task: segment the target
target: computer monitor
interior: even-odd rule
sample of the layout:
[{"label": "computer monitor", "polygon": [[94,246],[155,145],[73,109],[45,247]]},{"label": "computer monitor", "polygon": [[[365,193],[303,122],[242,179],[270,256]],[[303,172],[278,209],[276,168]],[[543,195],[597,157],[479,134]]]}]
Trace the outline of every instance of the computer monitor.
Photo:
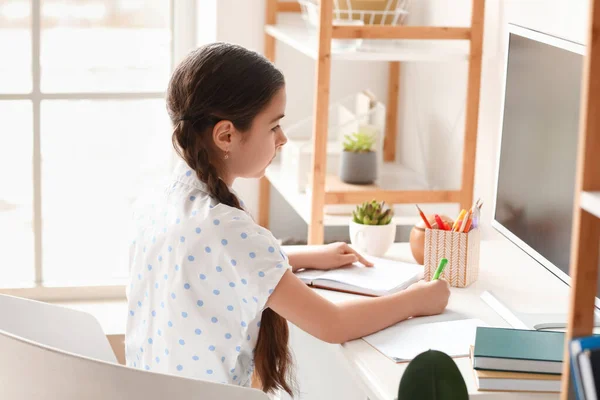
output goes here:
[{"label": "computer monitor", "polygon": [[[585,47],[580,44],[514,25],[508,25],[508,49],[506,62],[501,134],[497,170],[497,177],[492,226],[534,259],[570,286],[570,251],[574,202],[577,150],[580,113],[581,85]],[[600,304],[596,296],[596,307]]]}]

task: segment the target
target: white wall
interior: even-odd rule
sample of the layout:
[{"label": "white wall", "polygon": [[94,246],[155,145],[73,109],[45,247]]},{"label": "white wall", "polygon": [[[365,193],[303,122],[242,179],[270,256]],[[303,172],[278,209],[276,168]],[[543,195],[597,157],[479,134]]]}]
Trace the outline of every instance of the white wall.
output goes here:
[{"label": "white wall", "polygon": [[505,0],[505,9],[506,21],[576,42],[583,43],[587,42],[587,28],[589,1],[585,0]]},{"label": "white wall", "polygon": [[[467,72],[467,62],[446,63],[403,63],[401,73],[401,91],[399,109],[400,123],[397,154],[401,162],[427,175],[432,183],[450,189],[459,187],[461,170],[462,143]],[[497,152],[503,79],[504,46],[504,29],[507,21],[580,42],[585,41],[588,0],[487,0],[486,5],[484,51],[475,183],[475,196],[484,198],[483,217],[487,223],[491,218],[495,170],[495,160]],[[260,52],[263,48],[264,0],[199,0],[198,15],[201,22],[198,32],[200,42],[217,40],[237,43]],[[276,53],[276,64],[284,72],[287,82],[288,104],[286,120],[291,122],[311,114],[314,101],[313,91],[315,62],[294,50],[278,42]],[[386,99],[388,72],[386,63],[363,63],[333,62],[331,98],[335,99],[368,87],[380,98]],[[412,2],[410,24],[453,25],[469,25],[471,0],[427,0]],[[275,235],[282,238],[289,237],[306,238],[306,225],[273,189],[271,206],[272,228]],[[253,212],[257,211],[258,193],[256,181],[239,181],[235,185]],[[488,237],[494,234],[488,223],[484,226],[484,236]]]}]

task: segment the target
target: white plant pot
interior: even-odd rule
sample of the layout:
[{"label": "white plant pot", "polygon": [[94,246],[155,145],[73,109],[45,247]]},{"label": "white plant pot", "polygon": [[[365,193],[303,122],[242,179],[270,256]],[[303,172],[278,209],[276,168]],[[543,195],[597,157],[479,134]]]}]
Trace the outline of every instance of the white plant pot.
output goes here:
[{"label": "white plant pot", "polygon": [[380,257],[384,255],[395,241],[396,231],[396,225],[392,222],[386,225],[366,225],[355,223],[354,221],[350,221],[349,230],[351,243],[357,251],[366,253],[368,255],[376,257]]}]

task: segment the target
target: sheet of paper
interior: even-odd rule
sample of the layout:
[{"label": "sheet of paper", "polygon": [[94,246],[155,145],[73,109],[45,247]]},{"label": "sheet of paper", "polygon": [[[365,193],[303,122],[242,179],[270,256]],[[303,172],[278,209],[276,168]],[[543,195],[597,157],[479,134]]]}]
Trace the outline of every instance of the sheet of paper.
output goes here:
[{"label": "sheet of paper", "polygon": [[415,319],[412,324],[399,323],[393,326],[363,338],[368,343],[389,358],[397,362],[413,360],[417,355],[430,349],[441,351],[452,357],[465,357],[469,355],[469,347],[475,343],[476,327],[481,326],[488,326],[483,321],[476,319],[467,319],[417,324]]},{"label": "sheet of paper", "polygon": [[360,288],[366,288],[383,292],[389,291],[401,285],[419,273],[422,278],[423,266],[416,264],[402,262],[379,258],[369,257],[368,259],[376,264],[372,267],[365,267],[360,264],[354,264],[348,267],[328,271],[320,274],[318,278],[340,282]]}]

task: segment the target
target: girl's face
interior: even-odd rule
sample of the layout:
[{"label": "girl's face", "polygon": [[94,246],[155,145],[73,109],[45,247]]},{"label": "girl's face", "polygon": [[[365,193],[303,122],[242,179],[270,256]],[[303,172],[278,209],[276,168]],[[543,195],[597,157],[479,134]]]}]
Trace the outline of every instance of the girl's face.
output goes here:
[{"label": "girl's face", "polygon": [[274,96],[264,110],[256,116],[249,131],[241,133],[235,131],[229,149],[229,156],[224,162],[228,178],[232,181],[236,178],[259,178],[263,176],[267,167],[276,155],[277,151],[286,143],[287,139],[279,124],[284,115],[286,104],[286,98],[285,87],[282,87]]}]

